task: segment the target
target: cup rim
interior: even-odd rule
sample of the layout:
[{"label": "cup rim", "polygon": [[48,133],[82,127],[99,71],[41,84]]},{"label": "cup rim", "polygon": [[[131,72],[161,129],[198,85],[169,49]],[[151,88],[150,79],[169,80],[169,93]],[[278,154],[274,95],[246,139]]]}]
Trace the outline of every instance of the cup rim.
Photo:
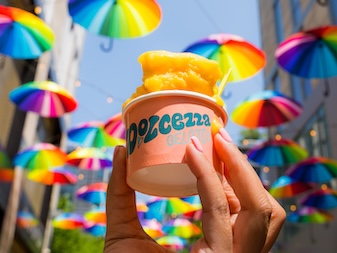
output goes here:
[{"label": "cup rim", "polygon": [[205,101],[206,102],[211,104],[211,105],[216,107],[219,111],[223,113],[224,126],[225,125],[227,125],[228,121],[228,113],[225,107],[226,106],[220,106],[213,97],[197,92],[193,91],[179,90],[164,90],[162,91],[158,91],[145,94],[139,96],[135,98],[128,103],[126,105],[123,109],[122,112],[122,118],[124,122],[124,116],[127,112],[129,110],[138,103],[144,100],[155,97],[169,96],[173,96],[178,97],[176,96],[185,97],[183,96],[198,98]]}]

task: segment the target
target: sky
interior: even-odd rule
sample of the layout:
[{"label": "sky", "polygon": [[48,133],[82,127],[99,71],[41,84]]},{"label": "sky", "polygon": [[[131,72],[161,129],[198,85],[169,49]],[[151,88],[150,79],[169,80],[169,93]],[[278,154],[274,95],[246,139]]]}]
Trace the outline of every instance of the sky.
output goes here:
[{"label": "sky", "polygon": [[[120,112],[124,101],[142,84],[142,73],[141,66],[137,60],[142,53],[153,50],[165,50],[173,52],[181,52],[195,42],[215,33],[227,33],[240,36],[260,48],[260,31],[258,7],[258,0],[252,0],[172,0],[168,1],[159,0],[156,2],[160,5],[162,12],[162,19],[158,28],[151,33],[143,37],[131,39],[112,39],[94,34],[86,33],[85,45],[80,64],[79,78],[81,85],[77,88],[75,95],[79,103],[78,109],[72,113],[71,126],[88,121],[105,121],[115,114]],[[230,115],[236,105],[250,94],[263,89],[263,78],[261,72],[255,76],[240,82],[228,83],[223,94],[231,96],[225,99],[227,112]],[[225,128],[237,144],[240,137],[239,132],[244,129],[230,120]],[[111,50],[103,51],[101,47],[107,48],[112,44]],[[113,99],[112,103],[107,102],[108,97]]]}]

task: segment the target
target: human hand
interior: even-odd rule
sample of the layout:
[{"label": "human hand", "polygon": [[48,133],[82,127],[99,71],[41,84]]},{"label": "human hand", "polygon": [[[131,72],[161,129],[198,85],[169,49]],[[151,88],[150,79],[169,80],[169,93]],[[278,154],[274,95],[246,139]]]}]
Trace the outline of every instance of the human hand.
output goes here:
[{"label": "human hand", "polygon": [[[192,138],[192,143],[187,146],[185,159],[197,179],[197,185],[203,208],[203,238],[196,242],[191,251],[195,253],[214,252],[246,252],[252,253],[268,252],[275,241],[285,217],[284,211],[279,205],[265,190],[255,172],[235,145],[226,141],[220,134],[216,134],[214,138],[216,149],[220,158],[226,165],[226,175],[230,180],[221,182],[210,163],[200,150],[200,143],[196,138]],[[172,251],[159,245],[145,233],[138,219],[135,201],[135,192],[126,183],[126,153],[124,147],[116,147],[113,161],[114,167],[109,184],[107,195],[107,227],[104,253],[127,252],[168,253]]]},{"label": "human hand", "polygon": [[141,225],[138,218],[135,201],[135,192],[126,183],[126,152],[125,148],[121,146],[117,146],[115,149],[113,161],[113,169],[109,184],[108,183],[106,210],[107,219],[106,236],[105,238],[104,253],[138,253],[142,252],[151,253],[171,253],[173,252],[156,243],[151,237],[146,234]]},{"label": "human hand", "polygon": [[241,152],[232,142],[227,132],[223,128],[214,137],[214,143],[216,151],[218,155],[225,165],[225,175],[221,184],[215,171],[205,156],[201,155],[203,151],[200,142],[194,137],[191,138],[194,145],[190,144],[187,147],[185,159],[191,170],[197,178],[197,185],[203,208],[202,223],[204,238],[201,238],[192,248],[191,252],[196,253],[207,252],[266,253],[270,250],[278,235],[286,216],[284,210],[278,203],[264,188],[258,176],[255,171]]}]

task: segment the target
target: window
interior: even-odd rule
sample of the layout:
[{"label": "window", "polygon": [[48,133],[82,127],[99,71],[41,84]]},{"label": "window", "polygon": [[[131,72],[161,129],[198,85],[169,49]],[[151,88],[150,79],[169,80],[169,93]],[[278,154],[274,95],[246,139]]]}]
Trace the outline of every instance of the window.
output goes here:
[{"label": "window", "polygon": [[321,156],[330,157],[330,147],[328,135],[327,130],[327,126],[325,112],[323,105],[313,115],[304,126],[302,131],[297,139],[299,144],[306,148],[310,156]]}]

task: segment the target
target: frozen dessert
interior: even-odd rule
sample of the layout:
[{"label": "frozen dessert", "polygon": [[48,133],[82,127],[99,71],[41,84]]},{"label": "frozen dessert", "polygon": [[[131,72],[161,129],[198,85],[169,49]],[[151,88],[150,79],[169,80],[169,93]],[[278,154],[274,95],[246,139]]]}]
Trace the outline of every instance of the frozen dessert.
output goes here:
[{"label": "frozen dessert", "polygon": [[151,51],[143,54],[138,58],[143,70],[143,84],[136,91],[123,105],[122,117],[126,128],[127,167],[127,182],[131,188],[146,194],[167,197],[187,196],[197,194],[196,179],[186,163],[184,163],[184,156],[187,144],[191,142],[191,136],[197,137],[200,141],[206,156],[212,164],[221,179],[223,172],[223,166],[214,149],[212,136],[227,123],[227,113],[223,106],[224,102],[219,95],[223,89],[226,78],[223,78],[218,89],[216,82],[222,77],[222,73],[217,62],[191,53],[173,53],[165,51]]},{"label": "frozen dessert", "polygon": [[217,62],[192,53],[176,53],[165,51],[150,51],[142,54],[138,59],[143,71],[143,85],[139,86],[136,91],[124,104],[124,106],[133,99],[139,96],[153,92],[167,90],[186,90],[201,93],[214,98],[219,105],[223,106],[224,102],[219,95],[219,90],[216,84],[223,74]]}]

